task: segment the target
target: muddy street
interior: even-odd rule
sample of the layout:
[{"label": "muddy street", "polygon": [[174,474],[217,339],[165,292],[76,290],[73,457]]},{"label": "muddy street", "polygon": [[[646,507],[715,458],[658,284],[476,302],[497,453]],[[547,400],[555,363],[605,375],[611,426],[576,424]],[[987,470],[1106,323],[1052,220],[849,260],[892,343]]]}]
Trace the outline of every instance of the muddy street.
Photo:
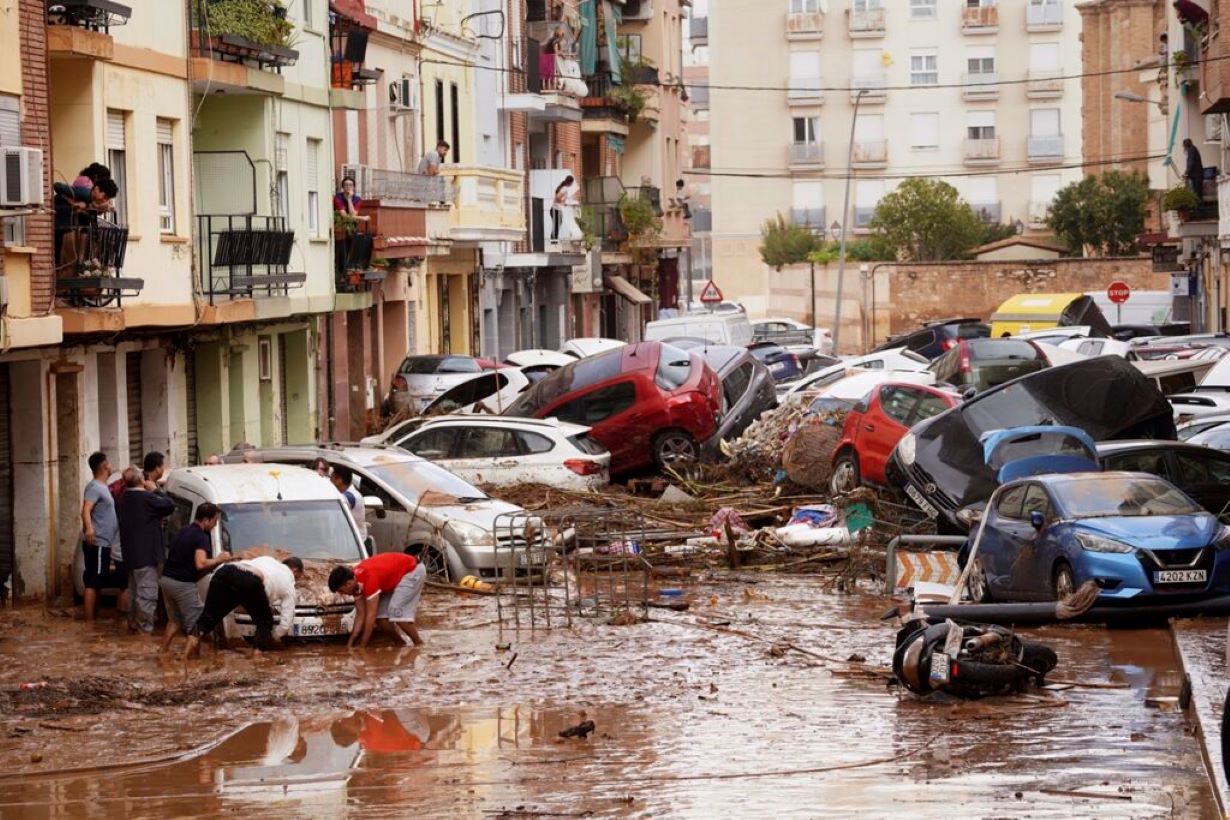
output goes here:
[{"label": "muddy street", "polygon": [[[921,816],[1216,816],[1198,750],[1175,703],[1180,681],[1166,630],[1110,630],[1094,627],[1049,628],[1030,632],[1060,654],[1054,680],[1103,684],[972,703],[927,704],[885,688],[893,628],[875,622],[885,600],[872,594],[823,594],[815,577],[724,577],[686,589],[690,612],[653,611],[654,622],[622,626],[574,621],[574,628],[511,636],[511,649],[499,653],[492,600],[432,593],[423,607],[427,645],[418,651],[382,645],[356,654],[335,645],[307,645],[253,659],[234,652],[208,653],[200,663],[158,662],[153,642],[123,635],[118,624],[104,621],[94,634],[68,618],[26,610],[6,615],[0,649],[0,731],[4,731],[2,816],[157,816],[269,809],[287,815],[515,815],[842,816],[909,811]],[[596,727],[587,738],[560,739],[559,731],[591,719]]]}]

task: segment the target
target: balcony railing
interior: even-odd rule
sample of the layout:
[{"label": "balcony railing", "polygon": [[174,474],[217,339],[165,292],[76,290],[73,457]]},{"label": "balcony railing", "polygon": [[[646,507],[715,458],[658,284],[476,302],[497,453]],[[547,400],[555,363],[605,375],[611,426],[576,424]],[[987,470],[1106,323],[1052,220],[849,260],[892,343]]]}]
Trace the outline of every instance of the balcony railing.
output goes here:
[{"label": "balcony railing", "polygon": [[1064,150],[1064,139],[1062,135],[1046,135],[1034,136],[1030,135],[1027,142],[1027,150],[1028,158],[1032,161],[1056,161],[1062,159]]},{"label": "balcony railing", "polygon": [[708,17],[692,17],[689,22],[689,36],[690,40],[693,45],[700,45],[705,43],[708,38]]},{"label": "balcony railing", "polygon": [[878,72],[854,75],[851,80],[851,99],[854,100],[862,91],[862,100],[867,101],[874,101],[883,100],[886,96],[887,75],[883,70]]},{"label": "balcony railing", "polygon": [[966,139],[964,154],[966,163],[971,165],[986,164],[993,164],[999,161],[1000,153],[1000,140],[996,138],[982,138],[980,139]]},{"label": "balcony railing", "polygon": [[453,201],[453,188],[447,177],[438,175],[433,176],[407,172],[360,166],[355,170],[358,191],[362,198],[424,205],[447,205]]},{"label": "balcony railing", "polygon": [[454,239],[493,238],[494,233],[525,233],[524,173],[503,168],[474,165],[447,164],[441,167],[441,176],[450,180],[455,191],[453,203],[449,213],[450,230]]},{"label": "balcony railing", "polygon": [[1062,71],[1056,70],[1039,71],[1031,70],[1028,73],[1026,89],[1026,96],[1032,98],[1053,98],[1062,96],[1064,91],[1062,75]]},{"label": "balcony railing", "polygon": [[1027,7],[1026,20],[1027,31],[1034,32],[1054,31],[1062,28],[1062,6],[1059,2],[1055,2],[1039,5],[1031,2]]},{"label": "balcony railing", "polygon": [[993,203],[971,203],[970,206],[976,215],[985,223],[991,224],[1000,222],[1001,216],[1001,203],[995,202]]},{"label": "balcony railing", "polygon": [[786,19],[786,35],[788,39],[819,39],[823,33],[824,13],[818,12],[796,12],[788,13]]},{"label": "balcony railing", "polygon": [[800,76],[798,77],[791,77],[789,83],[788,100],[789,104],[816,104],[823,101],[824,93],[821,89],[823,83],[819,76]]},{"label": "balcony railing", "polygon": [[290,289],[302,286],[306,280],[306,273],[287,272],[295,239],[283,218],[246,215],[214,215],[202,214],[197,216],[196,267],[200,274],[200,287],[212,305],[218,299],[226,299],[286,295]]},{"label": "balcony railing", "polygon": [[331,57],[331,87],[341,89],[355,89],[375,82],[380,76],[380,71],[364,67],[370,33],[366,28],[348,17],[334,13],[330,29]]},{"label": "balcony railing", "polygon": [[73,26],[97,32],[109,33],[111,27],[127,23],[132,13],[131,7],[109,0],[46,0],[47,20],[48,25],[62,25]]},{"label": "balcony railing", "polygon": [[821,231],[825,230],[825,210],[823,206],[804,208],[796,207],[791,209],[791,220],[793,224]]},{"label": "balcony railing", "polygon": [[788,147],[788,162],[790,166],[811,166],[820,167],[824,165],[823,146],[820,142],[792,142]]},{"label": "balcony railing", "polygon": [[619,252],[629,237],[628,231],[622,220],[619,209],[619,200],[628,193],[619,177],[591,177],[584,181],[583,201],[586,203],[583,212],[590,223],[590,233],[599,239],[601,249],[605,252]]},{"label": "balcony railing", "polygon": [[887,163],[887,141],[884,139],[862,140],[856,140],[853,146],[852,161],[855,166],[881,166]]},{"label": "balcony railing", "polygon": [[210,0],[191,0],[192,38],[192,48],[200,56],[227,62],[234,62],[252,65],[262,70],[271,70],[277,72],[283,67],[296,64],[300,55],[297,50],[284,46],[256,42],[240,35],[216,32],[202,27],[203,21],[208,21]]},{"label": "balcony railing", "polygon": [[882,37],[886,31],[886,22],[885,10],[881,8],[862,10],[853,10],[849,12],[848,31],[850,38]]},{"label": "balcony railing", "polygon": [[100,220],[88,224],[55,229],[56,295],[70,305],[76,307],[106,307],[113,303],[120,308],[123,295],[134,295],[141,292],[145,280],[121,277],[130,229]]},{"label": "balcony railing", "polygon": [[964,99],[994,99],[999,97],[998,75],[996,72],[977,72],[973,73],[966,73],[963,77],[963,84],[962,93]]},{"label": "balcony railing", "polygon": [[986,34],[995,33],[998,28],[998,8],[994,5],[973,7],[967,6],[962,9],[962,31],[967,34]]},{"label": "balcony railing", "polygon": [[385,271],[372,269],[375,238],[367,223],[359,222],[352,231],[336,231],[334,236],[336,288],[338,292],[358,292],[385,278]]},{"label": "balcony railing", "polygon": [[663,214],[660,189],[655,186],[634,186],[625,189],[626,195],[630,198],[638,198],[650,203],[655,216],[662,216]]}]

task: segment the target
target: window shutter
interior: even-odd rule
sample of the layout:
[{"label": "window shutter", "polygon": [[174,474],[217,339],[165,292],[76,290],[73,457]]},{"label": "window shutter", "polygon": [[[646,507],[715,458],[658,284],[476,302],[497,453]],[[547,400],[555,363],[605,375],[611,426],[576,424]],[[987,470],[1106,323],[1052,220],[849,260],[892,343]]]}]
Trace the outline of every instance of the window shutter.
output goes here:
[{"label": "window shutter", "polygon": [[124,112],[108,109],[106,119],[106,148],[124,151],[126,147]]},{"label": "window shutter", "polygon": [[170,120],[158,118],[156,128],[156,140],[158,144],[173,144],[173,122]]},{"label": "window shutter", "polygon": [[0,144],[8,146],[16,146],[21,144],[21,133],[19,109],[19,104],[17,98],[6,95],[0,95]]},{"label": "window shutter", "polygon": [[306,188],[310,191],[318,191],[319,187],[318,183],[319,177],[319,155],[320,141],[315,139],[308,139],[306,145],[307,149],[306,154]]}]

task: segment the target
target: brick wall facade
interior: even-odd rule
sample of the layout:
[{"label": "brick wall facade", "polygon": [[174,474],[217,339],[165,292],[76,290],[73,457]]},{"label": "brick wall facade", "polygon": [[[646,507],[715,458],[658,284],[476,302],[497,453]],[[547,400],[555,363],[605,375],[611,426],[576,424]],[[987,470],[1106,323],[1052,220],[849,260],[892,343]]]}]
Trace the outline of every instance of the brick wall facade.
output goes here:
[{"label": "brick wall facade", "polygon": [[[42,0],[20,0],[20,26],[22,57],[22,144],[43,150],[43,201],[50,203],[51,157],[46,30],[46,3]],[[38,249],[31,259],[31,300],[33,313],[39,314],[47,313],[53,306],[54,287],[52,215],[48,212],[26,217],[26,244]]]}]

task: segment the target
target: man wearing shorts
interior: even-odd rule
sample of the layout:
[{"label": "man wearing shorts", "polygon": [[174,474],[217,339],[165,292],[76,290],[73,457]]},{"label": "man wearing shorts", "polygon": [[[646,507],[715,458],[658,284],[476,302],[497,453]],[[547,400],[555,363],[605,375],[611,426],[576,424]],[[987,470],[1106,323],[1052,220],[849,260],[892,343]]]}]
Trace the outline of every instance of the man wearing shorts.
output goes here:
[{"label": "man wearing shorts", "polygon": [[366,647],[378,622],[383,631],[388,632],[407,644],[412,643],[417,646],[423,643],[415,624],[416,613],[426,576],[426,568],[412,556],[402,553],[383,553],[361,561],[353,570],[346,566],[338,566],[331,572],[328,583],[330,592],[355,597],[355,618],[348,646]]},{"label": "man wearing shorts", "polygon": [[211,557],[212,550],[210,534],[220,521],[220,510],[216,505],[206,502],[197,507],[194,521],[181,529],[173,538],[168,551],[159,585],[165,601],[168,617],[162,652],[167,653],[177,633],[191,634],[203,610],[197,584],[200,578],[231,560],[231,553],[224,550],[216,557]]},{"label": "man wearing shorts", "polygon": [[112,568],[113,561],[112,547],[118,552],[119,536],[115,502],[107,483],[112,469],[107,456],[102,452],[95,452],[89,456],[88,465],[93,477],[85,488],[81,514],[83,530],[84,572],[84,604],[85,620],[93,621],[96,615],[99,592],[103,589],[118,585],[118,580]]}]

